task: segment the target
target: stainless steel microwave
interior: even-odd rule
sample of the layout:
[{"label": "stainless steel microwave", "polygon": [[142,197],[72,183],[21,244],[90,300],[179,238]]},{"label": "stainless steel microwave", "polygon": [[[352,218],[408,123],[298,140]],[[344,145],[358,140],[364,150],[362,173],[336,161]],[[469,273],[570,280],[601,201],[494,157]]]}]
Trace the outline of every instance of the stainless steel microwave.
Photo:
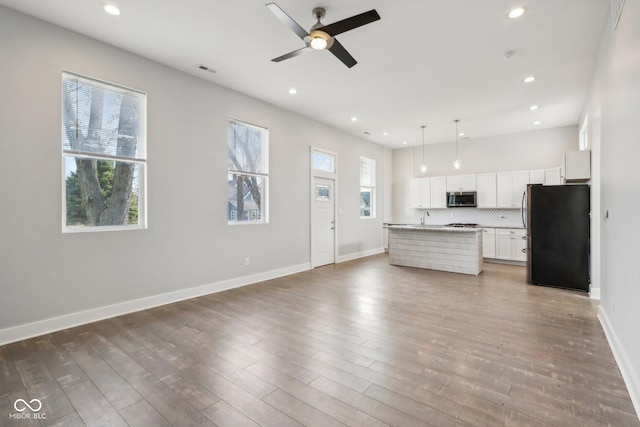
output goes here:
[{"label": "stainless steel microwave", "polygon": [[473,191],[474,192],[447,192],[447,207],[477,207],[477,192]]}]

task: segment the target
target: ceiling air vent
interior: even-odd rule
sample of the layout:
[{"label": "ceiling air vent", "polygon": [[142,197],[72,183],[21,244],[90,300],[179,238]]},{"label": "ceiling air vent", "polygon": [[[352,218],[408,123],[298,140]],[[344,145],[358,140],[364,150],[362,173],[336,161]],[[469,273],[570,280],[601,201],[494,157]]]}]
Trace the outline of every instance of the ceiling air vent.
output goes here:
[{"label": "ceiling air vent", "polygon": [[215,75],[216,71],[206,66],[202,65],[201,64],[198,68],[204,71],[206,71]]},{"label": "ceiling air vent", "polygon": [[621,15],[625,0],[610,0],[611,4],[611,15],[613,22],[613,26],[614,30],[616,29]]}]

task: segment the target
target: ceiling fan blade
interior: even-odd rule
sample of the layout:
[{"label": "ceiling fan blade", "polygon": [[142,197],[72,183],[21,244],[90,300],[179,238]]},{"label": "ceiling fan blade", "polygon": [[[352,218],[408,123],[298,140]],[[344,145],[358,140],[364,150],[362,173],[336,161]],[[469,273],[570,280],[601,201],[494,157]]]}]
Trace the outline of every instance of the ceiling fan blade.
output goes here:
[{"label": "ceiling fan blade", "polygon": [[325,26],[320,28],[323,31],[332,36],[334,36],[370,23],[381,19],[380,16],[375,9],[345,19]]},{"label": "ceiling fan blade", "polygon": [[358,63],[347,51],[338,41],[339,40],[334,39],[333,45],[328,50],[333,54],[349,68],[351,68]]},{"label": "ceiling fan blade", "polygon": [[303,48],[296,50],[293,51],[279,57],[275,58],[270,61],[274,62],[280,62],[287,59],[295,57],[312,50],[310,47],[303,47]]},{"label": "ceiling fan blade", "polygon": [[270,3],[265,5],[278,19],[286,25],[303,40],[310,34],[296,22],[288,15],[277,5],[274,3]]}]

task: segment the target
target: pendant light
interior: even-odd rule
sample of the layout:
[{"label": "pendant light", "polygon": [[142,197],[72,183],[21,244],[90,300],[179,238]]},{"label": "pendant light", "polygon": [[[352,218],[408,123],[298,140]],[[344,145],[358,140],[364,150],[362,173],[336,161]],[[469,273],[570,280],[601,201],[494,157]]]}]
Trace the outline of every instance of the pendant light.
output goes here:
[{"label": "pendant light", "polygon": [[427,165],[425,161],[425,131],[426,125],[421,125],[422,131],[422,163],[420,166],[420,170],[423,174],[427,172]]},{"label": "pendant light", "polygon": [[459,170],[461,167],[461,162],[459,158],[459,144],[458,139],[459,135],[458,130],[458,125],[459,119],[455,119],[454,121],[455,125],[455,129],[456,133],[455,137],[456,145],[456,158],[453,163],[454,169]]}]

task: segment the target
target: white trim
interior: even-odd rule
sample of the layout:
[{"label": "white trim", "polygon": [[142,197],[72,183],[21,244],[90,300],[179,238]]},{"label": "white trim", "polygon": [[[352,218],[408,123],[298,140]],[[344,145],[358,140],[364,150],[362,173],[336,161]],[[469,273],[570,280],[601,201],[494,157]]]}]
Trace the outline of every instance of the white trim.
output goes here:
[{"label": "white trim", "polygon": [[[315,196],[314,178],[321,178],[333,181],[334,225],[334,242],[333,253],[334,263],[338,262],[337,260],[339,227],[338,214],[339,213],[338,206],[338,153],[327,150],[311,145],[309,153],[309,230],[309,256],[311,268],[314,268],[313,234],[314,214],[314,204]],[[334,173],[318,170],[313,169],[313,155],[314,151],[325,153],[334,157]]]},{"label": "white trim", "polygon": [[600,301],[601,297],[600,288],[593,288],[593,286],[590,290],[589,295],[591,299]]},{"label": "white trim", "polygon": [[355,252],[350,254],[338,256],[336,262],[339,263],[345,262],[374,255],[385,253],[385,249],[382,247],[377,248],[359,252]]},{"label": "white trim", "polygon": [[297,273],[310,270],[310,263],[295,265],[242,277],[235,278],[185,289],[104,306],[20,325],[0,330],[0,345],[2,345],[89,323],[180,301],[227,290]]},{"label": "white trim", "polygon": [[[60,127],[62,188],[61,197],[61,217],[62,233],[67,234],[93,232],[113,231],[144,230],[148,228],[148,220],[147,207],[148,199],[147,195],[148,153],[148,107],[147,92],[66,70],[62,70],[60,89],[60,104],[61,108]],[[140,100],[143,115],[139,120],[143,139],[139,142],[145,157],[127,157],[67,149],[64,147],[65,132],[63,123],[64,119],[64,82],[73,78],[76,79],[76,83],[80,80],[84,80],[89,84],[102,87],[104,89],[124,94],[128,93],[136,95]],[[66,157],[73,158],[85,158],[108,161],[134,163],[139,166],[142,171],[137,177],[139,183],[138,188],[138,224],[106,226],[71,226],[67,224]]]},{"label": "white trim", "polygon": [[640,420],[640,378],[634,370],[633,365],[620,342],[602,305],[598,307],[598,318],[602,326],[604,332],[619,368],[630,396],[638,417]]}]

